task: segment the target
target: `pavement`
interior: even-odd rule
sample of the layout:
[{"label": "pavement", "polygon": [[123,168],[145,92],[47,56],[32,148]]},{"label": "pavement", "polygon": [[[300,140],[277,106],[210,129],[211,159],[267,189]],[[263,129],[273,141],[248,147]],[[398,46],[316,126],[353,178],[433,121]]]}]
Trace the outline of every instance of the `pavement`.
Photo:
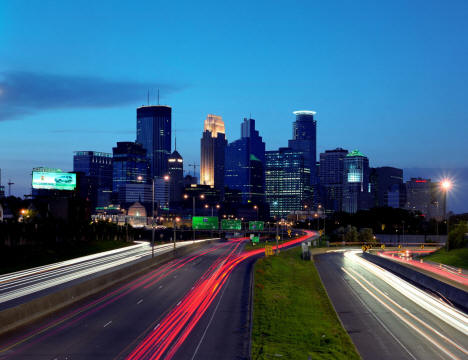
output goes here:
[{"label": "pavement", "polygon": [[313,256],[323,283],[341,321],[363,359],[468,359],[468,315],[448,305],[383,269],[378,267],[359,256],[359,251],[344,250]]},{"label": "pavement", "polygon": [[[2,275],[0,277],[0,311],[29,301],[67,287],[130,265],[137,262],[150,258],[152,251],[149,242],[141,242],[135,245],[72,259],[47,265]],[[154,246],[154,251],[155,257],[173,250],[173,243]],[[192,244],[192,241],[176,242],[178,248]],[[194,242],[202,242],[207,240],[197,240]]]},{"label": "pavement", "polygon": [[[42,320],[0,338],[0,359],[194,359],[245,359],[249,358],[250,334],[250,316],[252,268],[256,258],[264,255],[264,249],[243,252],[244,239],[234,239],[230,241],[204,245],[200,250],[171,261],[137,278],[75,304]],[[316,234],[311,234],[282,245],[281,248],[296,246],[305,239]]]}]

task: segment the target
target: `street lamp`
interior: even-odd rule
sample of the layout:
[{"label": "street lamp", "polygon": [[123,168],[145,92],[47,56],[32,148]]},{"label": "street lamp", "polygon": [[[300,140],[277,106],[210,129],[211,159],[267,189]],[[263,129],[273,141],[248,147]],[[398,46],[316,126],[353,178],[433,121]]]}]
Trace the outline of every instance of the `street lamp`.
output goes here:
[{"label": "street lamp", "polygon": [[174,252],[176,249],[176,230],[177,222],[181,221],[179,217],[174,217],[173,222],[174,233],[173,244]]},{"label": "street lamp", "polygon": [[253,208],[254,209],[256,210],[256,213],[257,217],[256,219],[258,222],[259,218],[259,209],[257,205],[254,205]]},{"label": "street lamp", "polygon": [[[152,258],[154,258],[154,243],[155,235],[154,220],[155,210],[154,206],[155,198],[155,191],[154,176],[152,179],[152,213],[151,218],[152,216],[151,223],[152,233],[151,242],[152,254]],[[143,176],[139,175],[138,174],[137,179],[139,182],[143,181]]]},{"label": "street lamp", "polygon": [[[192,216],[192,221],[193,237],[193,241],[195,241],[195,230],[193,226],[193,219],[195,216],[196,203],[195,202],[196,196],[192,196],[193,209]],[[200,194],[200,199],[205,199],[205,195],[204,194]],[[189,197],[189,195],[188,194],[184,194],[184,199],[188,199]]]},{"label": "street lamp", "polygon": [[448,239],[449,233],[449,218],[447,215],[447,194],[451,189],[453,185],[450,179],[445,179],[441,181],[440,186],[443,193],[444,208],[444,212],[443,216],[446,221],[447,233],[447,237],[446,244],[447,252],[449,249],[449,243]]}]

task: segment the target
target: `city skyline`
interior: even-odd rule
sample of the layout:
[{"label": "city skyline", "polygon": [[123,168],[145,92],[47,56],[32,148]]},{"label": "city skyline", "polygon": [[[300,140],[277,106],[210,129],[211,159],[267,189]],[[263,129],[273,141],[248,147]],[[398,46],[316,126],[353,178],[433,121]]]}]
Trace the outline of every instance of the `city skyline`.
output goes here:
[{"label": "city skyline", "polygon": [[[184,25],[175,29],[176,8],[169,4],[144,5],[139,9],[126,5],[116,5],[113,17],[105,17],[105,4],[86,4],[82,6],[49,2],[18,2],[14,4],[1,4],[0,41],[6,45],[0,48],[0,160],[5,185],[10,177],[15,183],[13,193],[19,195],[28,194],[31,168],[42,165],[72,170],[72,151],[87,150],[109,152],[117,141],[135,141],[135,108],[147,104],[147,91],[150,90],[150,103],[156,104],[157,92],[160,87],[160,103],[173,107],[173,127],[178,133],[179,151],[187,164],[199,163],[199,136],[207,113],[215,113],[224,117],[228,142],[235,140],[239,122],[245,117],[255,118],[269,151],[286,146],[294,116],[291,111],[308,109],[317,111],[317,153],[340,147],[352,150],[357,148],[369,156],[371,166],[417,167],[442,169],[429,177],[438,180],[454,168],[460,195],[467,193],[462,177],[456,175],[468,166],[465,161],[467,124],[463,95],[466,91],[465,48],[467,30],[462,21],[468,11],[467,5],[461,1],[444,5],[428,2],[374,5],[370,2],[363,2],[358,13],[349,5],[315,5],[298,3],[287,8],[275,5],[266,8],[262,2],[251,6],[245,15],[242,7],[188,6],[190,10],[179,21]],[[136,21],[129,14],[145,16],[154,12],[162,26],[140,25],[128,33],[118,29],[119,21],[130,26]],[[226,29],[235,24],[233,14],[238,14],[246,26],[237,26],[235,35]],[[62,40],[83,36],[89,40],[78,44]],[[185,53],[202,55],[212,49],[213,59],[205,56],[181,57]],[[279,38],[279,47],[264,41],[276,34]],[[73,28],[77,22],[87,22],[88,29],[80,30]],[[280,36],[285,25],[289,27],[288,39]],[[461,199],[453,208],[467,211]],[[434,30],[432,20],[436,13],[440,25]],[[227,36],[232,40],[227,45],[218,41]],[[376,30],[375,35],[361,39],[370,30]],[[219,35],[211,28],[222,24]],[[147,45],[158,37],[158,46]],[[35,52],[34,64],[28,54]],[[225,10],[232,12],[228,18],[224,15]],[[47,52],[39,45],[46,42]],[[40,84],[53,85],[48,90]],[[34,34],[26,29],[37,28]],[[210,18],[210,25],[202,24]]]}]

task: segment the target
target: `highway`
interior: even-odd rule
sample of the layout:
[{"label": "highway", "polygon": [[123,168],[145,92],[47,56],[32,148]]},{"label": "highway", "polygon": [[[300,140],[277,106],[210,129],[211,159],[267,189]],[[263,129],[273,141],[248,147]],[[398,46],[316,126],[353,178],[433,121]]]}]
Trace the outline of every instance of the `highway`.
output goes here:
[{"label": "highway", "polygon": [[[149,242],[140,242],[138,244],[118,249],[77,258],[61,262],[2,275],[0,277],[0,310],[8,308],[44,295],[61,287],[68,286],[115,269],[150,257],[152,252]],[[168,244],[158,245],[153,248],[156,256],[173,250],[173,243]],[[192,244],[194,241],[176,242],[176,247],[181,247]],[[194,242],[201,242],[207,240],[197,240]]]},{"label": "highway", "polygon": [[362,258],[359,251],[347,251],[332,252],[314,257],[316,265],[325,287],[341,320],[363,359],[468,359],[468,316],[464,312],[449,305],[421,289],[412,285],[395,275]]},{"label": "highway", "polygon": [[[264,254],[263,248],[243,253],[244,239],[235,239],[228,242],[207,244],[194,253],[171,261],[140,277],[74,305],[46,319],[19,330],[5,338],[0,339],[0,359],[88,359],[92,358],[107,359],[247,359],[249,354],[250,324],[250,306],[252,265],[255,259]],[[284,247],[294,246],[307,238],[311,234],[279,246]]]}]

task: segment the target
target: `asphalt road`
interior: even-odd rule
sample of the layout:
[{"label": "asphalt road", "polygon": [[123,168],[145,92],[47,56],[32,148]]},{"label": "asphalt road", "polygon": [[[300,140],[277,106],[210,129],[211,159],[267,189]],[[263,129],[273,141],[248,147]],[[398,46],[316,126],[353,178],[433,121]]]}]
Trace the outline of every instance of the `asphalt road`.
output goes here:
[{"label": "asphalt road", "polygon": [[[134,280],[90,298],[48,318],[0,339],[0,359],[194,359],[248,359],[250,340],[250,306],[252,266],[256,258],[263,255],[264,251],[260,249],[249,252],[242,252],[244,242],[240,239],[227,242],[205,245],[201,250],[170,262]],[[299,239],[282,247],[298,245]]]},{"label": "asphalt road", "polygon": [[[151,256],[151,248],[148,242],[143,242],[136,245],[73,259],[61,262],[2,275],[0,277],[0,310],[6,309],[58,290],[106,273],[129,265],[133,263],[147,259]],[[160,255],[173,250],[173,244],[155,245],[154,250],[155,256]],[[192,241],[176,243],[177,247],[180,247],[192,244]],[[198,239],[196,242],[203,241]]]},{"label": "asphalt road", "polygon": [[363,259],[357,253],[349,251],[323,254],[315,257],[316,266],[337,313],[363,359],[468,359],[468,316],[388,272]]},{"label": "asphalt road", "polygon": [[[193,254],[170,262],[124,285],[106,292],[74,306],[39,323],[34,324],[6,338],[0,340],[0,358],[23,359],[99,359],[128,358],[143,340],[154,331],[163,320],[174,310],[185,306],[184,299],[188,299],[189,304],[196,304],[198,300],[195,296],[191,295],[191,291],[199,289],[203,282],[212,278],[213,272],[220,268],[227,259],[237,258],[243,246],[241,242],[209,244]],[[132,358],[148,358],[153,352]],[[174,339],[169,345],[174,346]],[[206,290],[202,285],[201,290]]]}]

